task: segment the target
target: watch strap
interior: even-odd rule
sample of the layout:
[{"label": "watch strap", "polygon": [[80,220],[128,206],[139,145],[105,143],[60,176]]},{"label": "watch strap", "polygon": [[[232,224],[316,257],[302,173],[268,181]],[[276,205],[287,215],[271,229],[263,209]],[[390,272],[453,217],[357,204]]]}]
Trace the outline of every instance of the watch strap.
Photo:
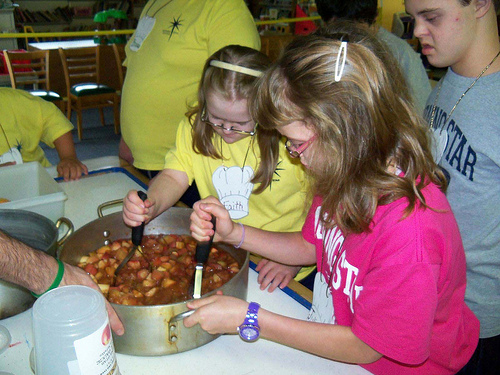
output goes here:
[{"label": "watch strap", "polygon": [[254,325],[258,327],[258,311],[260,307],[259,303],[254,302],[250,302],[249,305],[244,323],[242,324],[249,324]]},{"label": "watch strap", "polygon": [[238,331],[241,338],[246,341],[252,342],[258,339],[260,334],[260,328],[258,324],[258,311],[260,307],[259,303],[251,302],[248,307],[248,308],[244,322],[238,327]]}]

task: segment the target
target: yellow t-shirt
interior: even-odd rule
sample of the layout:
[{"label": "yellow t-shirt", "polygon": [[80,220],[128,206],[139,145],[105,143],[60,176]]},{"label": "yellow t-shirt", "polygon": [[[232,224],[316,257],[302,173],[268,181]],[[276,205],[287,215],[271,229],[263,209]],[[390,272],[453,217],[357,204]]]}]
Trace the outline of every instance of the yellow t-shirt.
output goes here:
[{"label": "yellow t-shirt", "polygon": [[226,45],[237,44],[260,50],[260,38],[248,8],[242,0],[151,0],[146,5],[141,16],[141,21],[126,47],[127,57],[125,63],[127,71],[122,94],[121,119],[121,129],[123,138],[130,148],[134,157],[134,166],[141,169],[152,170],[161,170],[168,150],[174,146],[176,129],[187,110],[187,103],[194,102],[204,64],[209,56]]},{"label": "yellow t-shirt", "polygon": [[[244,138],[232,144],[225,143],[218,134],[214,134],[214,143],[218,149],[222,149],[223,160],[210,158],[194,152],[192,146],[192,136],[189,121],[186,117],[178,127],[175,147],[166,155],[164,168],[184,171],[187,175],[191,184],[194,179],[201,197],[204,198],[210,195],[217,197],[230,213],[232,219],[247,225],[271,231],[287,232],[300,231],[303,225],[307,213],[306,198],[306,186],[304,170],[298,159],[292,159],[288,155],[283,142],[280,146],[280,155],[278,164],[271,184],[261,194],[253,194],[254,186],[250,181],[256,171],[260,161],[260,150],[258,146],[256,136]],[[296,279],[300,280],[311,271],[311,267],[301,269]]]},{"label": "yellow t-shirt", "polygon": [[0,155],[3,155],[9,151],[9,144],[11,148],[16,147],[20,152],[24,162],[37,161],[43,166],[47,167],[51,165],[39,144],[41,142],[45,143],[48,147],[54,148],[53,142],[62,135],[72,130],[73,126],[60,110],[54,104],[32,95],[28,92],[9,88],[0,88],[0,123],[2,127],[0,130]]}]

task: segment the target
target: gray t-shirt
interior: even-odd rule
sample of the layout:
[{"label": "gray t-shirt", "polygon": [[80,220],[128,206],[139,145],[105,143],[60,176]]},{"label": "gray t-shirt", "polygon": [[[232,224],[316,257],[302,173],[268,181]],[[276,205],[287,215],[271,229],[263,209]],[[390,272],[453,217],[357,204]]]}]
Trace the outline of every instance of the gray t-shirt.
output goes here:
[{"label": "gray t-shirt", "polygon": [[434,128],[448,133],[448,141],[439,165],[449,174],[450,180],[447,196],[460,228],[467,260],[467,285],[465,301],[481,322],[480,338],[487,338],[500,334],[500,71],[480,78],[473,87],[463,98],[456,108],[448,122],[444,124],[446,118],[459,98],[473,82],[475,78],[468,78],[456,74],[449,68],[447,73],[436,87],[429,98],[425,111],[425,117],[429,123],[437,91],[442,83],[441,91],[436,106]]},{"label": "gray t-shirt", "polygon": [[385,43],[398,62],[410,88],[411,94],[413,98],[419,114],[422,115],[426,102],[431,91],[431,86],[426,72],[419,54],[415,52],[409,44],[404,40],[391,33],[384,28],[380,27],[377,32],[377,37]]}]

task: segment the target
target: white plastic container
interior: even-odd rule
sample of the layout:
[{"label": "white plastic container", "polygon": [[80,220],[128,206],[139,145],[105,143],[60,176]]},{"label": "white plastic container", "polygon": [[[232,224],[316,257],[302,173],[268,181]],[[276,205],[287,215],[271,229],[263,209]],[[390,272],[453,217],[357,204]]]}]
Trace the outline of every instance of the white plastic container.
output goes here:
[{"label": "white plastic container", "polygon": [[35,375],[52,375],[56,374],[79,375],[94,375],[98,374],[119,375],[119,371],[108,316],[106,311],[104,298],[101,293],[89,287],[78,285],[72,285],[54,289],[41,296],[34,304],[32,314],[33,320]]},{"label": "white plastic container", "polygon": [[64,206],[67,196],[63,190],[41,165],[37,162],[29,162],[23,164],[8,166],[0,168],[0,198],[7,198],[10,202],[0,204],[0,208],[5,209],[22,209],[38,213],[50,219],[55,222],[60,218],[64,216]]}]

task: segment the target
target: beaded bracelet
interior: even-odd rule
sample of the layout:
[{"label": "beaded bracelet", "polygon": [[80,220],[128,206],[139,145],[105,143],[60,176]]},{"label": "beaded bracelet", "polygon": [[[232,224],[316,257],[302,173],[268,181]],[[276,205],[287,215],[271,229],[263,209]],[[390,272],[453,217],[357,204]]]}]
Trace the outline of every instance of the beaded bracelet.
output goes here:
[{"label": "beaded bracelet", "polygon": [[239,244],[235,246],[234,247],[238,249],[239,248],[241,247],[244,241],[245,237],[245,228],[243,224],[241,223],[237,223],[241,226],[242,230],[242,236],[241,240]]},{"label": "beaded bracelet", "polygon": [[60,284],[62,280],[64,273],[64,265],[62,261],[58,259],[56,259],[58,263],[58,271],[56,277],[53,282],[48,289],[44,292],[40,294],[36,294],[33,292],[30,293],[36,298],[38,298],[49,291],[58,287]]}]

